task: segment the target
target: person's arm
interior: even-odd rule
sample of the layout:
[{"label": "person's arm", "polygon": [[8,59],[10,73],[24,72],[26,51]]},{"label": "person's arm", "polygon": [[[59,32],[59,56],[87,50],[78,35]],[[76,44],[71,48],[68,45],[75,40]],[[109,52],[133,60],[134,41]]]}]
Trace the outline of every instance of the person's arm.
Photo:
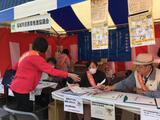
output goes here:
[{"label": "person's arm", "polygon": [[66,57],[66,63],[68,68],[72,67],[71,66],[71,62],[69,57],[67,55]]},{"label": "person's arm", "polygon": [[12,69],[15,70],[17,70],[18,66],[18,61],[17,63],[13,65]]},{"label": "person's arm", "polygon": [[133,90],[135,88],[136,84],[134,74],[133,72],[129,77],[111,86],[108,86],[104,89],[107,91],[115,90],[120,91],[125,91],[127,89],[131,90],[132,89]]},{"label": "person's arm", "polygon": [[156,91],[149,91],[144,93],[144,95],[149,97],[156,98],[160,98],[160,82],[159,84]]},{"label": "person's arm", "polygon": [[35,57],[31,57],[33,58],[31,62],[31,63],[37,67],[40,71],[47,73],[53,76],[56,76],[64,78],[70,77],[71,78],[75,81],[79,81],[80,79],[78,76],[78,75],[71,73],[66,72],[61,70],[55,69],[42,58],[43,57],[37,56],[33,56]]}]

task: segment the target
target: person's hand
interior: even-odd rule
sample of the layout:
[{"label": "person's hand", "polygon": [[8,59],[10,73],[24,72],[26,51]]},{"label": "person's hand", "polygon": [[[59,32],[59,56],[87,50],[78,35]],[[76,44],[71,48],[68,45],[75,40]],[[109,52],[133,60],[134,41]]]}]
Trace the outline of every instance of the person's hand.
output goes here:
[{"label": "person's hand", "polygon": [[80,77],[76,74],[72,73],[68,73],[68,77],[72,78],[73,80],[77,82],[80,81]]},{"label": "person's hand", "polygon": [[66,85],[67,83],[68,87],[80,86],[79,85],[78,83],[72,84],[71,84],[67,82]]},{"label": "person's hand", "polygon": [[75,88],[79,87],[79,84],[71,84],[67,82],[67,85],[68,87],[71,91]]},{"label": "person's hand", "polygon": [[105,86],[104,90],[106,91],[110,91],[114,90],[114,87],[112,86],[107,86],[109,85]]},{"label": "person's hand", "polygon": [[105,87],[106,86],[99,83],[94,87],[92,88],[97,89],[104,90]]},{"label": "person's hand", "polygon": [[147,92],[139,88],[136,88],[136,93],[141,94],[143,94]]}]

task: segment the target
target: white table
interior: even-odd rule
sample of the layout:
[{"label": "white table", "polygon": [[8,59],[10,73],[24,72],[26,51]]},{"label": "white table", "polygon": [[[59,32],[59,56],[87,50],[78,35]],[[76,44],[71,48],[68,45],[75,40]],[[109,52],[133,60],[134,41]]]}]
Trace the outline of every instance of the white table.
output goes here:
[{"label": "white table", "polygon": [[56,88],[57,84],[57,83],[52,82],[48,82],[40,81],[35,90],[30,93],[30,100],[35,101],[35,96],[37,95],[41,95],[41,93],[44,88],[48,88],[48,87],[52,88]]},{"label": "white table", "polygon": [[[91,99],[93,102],[93,100],[97,102],[109,104],[109,103],[114,104],[115,104],[115,107],[125,110],[138,114],[140,114],[140,109],[142,108],[153,109],[157,109],[156,104],[155,106],[151,105],[137,104],[133,103],[129,103],[123,102],[125,96],[141,96],[139,95],[130,93],[126,93],[120,92],[110,91],[112,92],[107,92],[111,95],[113,94],[111,93],[116,94],[120,94],[120,98],[119,96],[116,100],[110,99],[97,98],[96,96],[96,98],[93,96],[80,96],[83,100],[84,104],[90,104]],[[65,88],[52,92],[52,98],[56,100],[63,101],[64,95],[63,91],[68,89],[69,88]],[[150,99],[152,98],[146,97],[146,99]],[[144,97],[143,95],[142,97]]]},{"label": "white table", "polygon": [[41,93],[44,88],[48,88],[48,87],[52,88],[56,88],[57,84],[57,83],[52,82],[48,82],[40,81],[35,90],[31,92],[30,93],[30,100],[33,101],[33,111],[35,111],[35,96],[40,95],[41,95]]},{"label": "white table", "polygon": [[[48,82],[40,81],[35,90],[31,92],[30,96],[31,94],[31,97],[35,97],[30,100],[34,101],[36,95],[40,95],[42,90],[45,88],[49,87],[54,88],[56,88],[57,84],[57,83],[52,82]],[[2,82],[2,78],[0,78],[0,89],[0,93],[4,94],[4,87],[1,83]],[[9,96],[14,96],[12,91],[9,89]]]},{"label": "white table", "polygon": [[[35,109],[35,96],[40,95],[41,95],[41,91],[45,88],[49,87],[54,88],[56,88],[57,84],[57,83],[52,82],[48,82],[40,81],[35,90],[31,92],[30,93],[30,100],[33,101],[33,112]],[[0,93],[4,94],[4,87],[1,83],[2,82],[2,78],[0,78],[0,89]],[[14,96],[12,91],[10,90],[12,89],[9,89],[8,94],[10,96]]]}]

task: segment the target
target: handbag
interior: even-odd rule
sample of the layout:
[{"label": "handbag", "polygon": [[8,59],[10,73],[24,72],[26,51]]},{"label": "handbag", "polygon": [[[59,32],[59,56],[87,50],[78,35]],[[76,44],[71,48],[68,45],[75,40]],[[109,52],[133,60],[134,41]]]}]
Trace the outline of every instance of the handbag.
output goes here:
[{"label": "handbag", "polygon": [[16,70],[11,69],[7,69],[4,74],[2,81],[2,84],[5,86],[3,87],[9,88],[10,85],[16,73]]}]

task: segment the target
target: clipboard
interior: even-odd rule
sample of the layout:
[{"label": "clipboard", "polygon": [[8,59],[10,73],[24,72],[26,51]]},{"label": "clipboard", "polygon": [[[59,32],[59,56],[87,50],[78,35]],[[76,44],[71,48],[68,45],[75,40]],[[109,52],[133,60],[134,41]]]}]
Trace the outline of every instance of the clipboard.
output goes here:
[{"label": "clipboard", "polygon": [[[151,106],[156,106],[155,100],[153,98],[148,98],[144,96],[136,96],[131,99],[130,100],[131,96],[124,96],[123,102],[125,102],[125,103],[132,103],[133,104],[151,105]],[[159,105],[160,105],[160,102],[159,102]],[[144,97],[144,98],[143,98]],[[160,101],[160,100],[159,100]]]},{"label": "clipboard", "polygon": [[155,100],[155,104],[156,102],[157,109],[160,109],[160,98],[154,98]]}]

